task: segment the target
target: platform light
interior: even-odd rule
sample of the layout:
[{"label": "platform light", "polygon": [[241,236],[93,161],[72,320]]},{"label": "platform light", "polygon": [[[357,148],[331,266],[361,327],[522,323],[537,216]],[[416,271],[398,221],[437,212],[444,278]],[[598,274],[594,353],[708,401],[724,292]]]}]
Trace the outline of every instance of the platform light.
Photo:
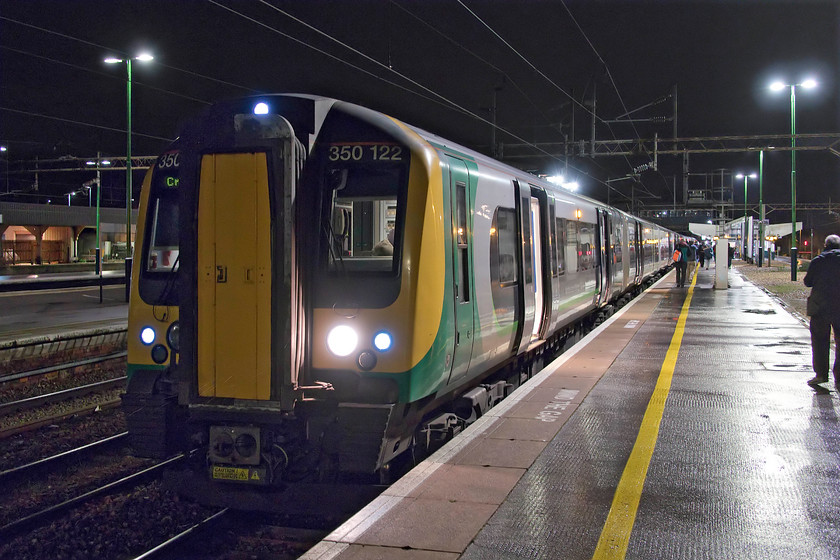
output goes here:
[{"label": "platform light", "polygon": [[[126,89],[126,212],[126,276],[129,277],[131,269],[132,255],[131,222],[133,194],[132,163],[132,60],[147,63],[154,60],[153,56],[144,52],[132,57],[110,57],[103,59],[106,64],[118,64],[125,63],[127,72]],[[126,282],[126,302],[129,298],[129,283]]]},{"label": "platform light", "polygon": [[574,192],[578,190],[579,184],[575,181],[567,181],[564,176],[559,175],[557,176],[547,176],[546,179],[549,182],[553,184]]},{"label": "platform light", "polygon": [[800,83],[787,83],[780,81],[776,81],[770,84],[769,88],[775,92],[780,92],[786,88],[790,88],[790,111],[791,161],[791,222],[790,275],[791,281],[797,281],[797,266],[798,260],[797,256],[796,223],[796,137],[795,114],[795,95],[797,86],[807,89],[814,89],[818,84],[814,78],[809,78]]}]

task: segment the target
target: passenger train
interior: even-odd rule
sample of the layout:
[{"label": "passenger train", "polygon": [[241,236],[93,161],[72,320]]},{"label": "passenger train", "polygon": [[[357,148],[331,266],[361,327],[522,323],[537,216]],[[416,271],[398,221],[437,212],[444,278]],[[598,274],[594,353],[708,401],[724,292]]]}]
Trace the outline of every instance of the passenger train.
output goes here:
[{"label": "passenger train", "polygon": [[147,175],[142,188],[129,313],[128,385],[123,400],[133,447],[139,456],[162,457],[177,451],[193,451],[192,475],[217,488],[263,488],[385,474],[395,460],[445,440],[475,420],[582,334],[668,269],[676,234],[383,114],[339,100],[303,95],[272,95],[217,104],[187,126]]}]

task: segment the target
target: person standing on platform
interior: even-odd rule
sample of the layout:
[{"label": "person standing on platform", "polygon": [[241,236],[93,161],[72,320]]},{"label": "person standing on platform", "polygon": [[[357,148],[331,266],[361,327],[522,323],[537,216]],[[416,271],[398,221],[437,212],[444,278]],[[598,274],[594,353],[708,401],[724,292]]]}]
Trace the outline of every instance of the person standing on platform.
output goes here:
[{"label": "person standing on platform", "polygon": [[706,255],[705,250],[705,246],[703,245],[698,248],[698,256],[699,268],[703,268],[705,263]]},{"label": "person standing on platform", "polygon": [[703,249],[706,261],[705,267],[707,271],[709,269],[709,265],[714,259],[714,252],[712,248],[706,245]]},{"label": "person standing on platform", "polygon": [[677,287],[684,287],[686,276],[690,249],[684,239],[681,239],[677,245],[676,250],[680,252],[680,257],[676,264]]},{"label": "person standing on platform", "polygon": [[825,240],[823,252],[811,261],[803,281],[806,286],[812,288],[807,304],[807,314],[810,318],[810,326],[812,353],[812,363],[816,376],[806,382],[812,386],[828,381],[830,342],[830,336],[833,328],[835,345],[835,359],[833,370],[835,385],[840,391],[840,300],[837,296],[837,288],[840,281],[840,235],[829,235]]}]

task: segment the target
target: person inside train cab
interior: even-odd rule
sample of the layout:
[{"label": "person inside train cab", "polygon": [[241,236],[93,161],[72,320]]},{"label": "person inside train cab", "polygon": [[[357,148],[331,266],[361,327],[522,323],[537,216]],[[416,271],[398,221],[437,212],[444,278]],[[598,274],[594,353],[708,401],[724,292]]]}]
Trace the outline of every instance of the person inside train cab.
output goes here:
[{"label": "person inside train cab", "polygon": [[840,235],[829,235],[825,240],[823,252],[811,261],[803,281],[806,286],[812,288],[807,303],[807,314],[810,318],[810,326],[812,353],[812,363],[816,376],[806,382],[811,386],[828,381],[830,345],[830,336],[833,328],[835,345],[835,359],[833,371],[835,385],[840,390],[840,300],[836,296],[837,283],[840,278]]},{"label": "person inside train cab", "polygon": [[676,263],[676,283],[677,287],[684,287],[687,272],[690,248],[684,239],[680,239],[676,248],[680,254],[679,260]]},{"label": "person inside train cab", "polygon": [[394,241],[394,230],[392,227],[388,232],[385,239],[382,240],[373,247],[372,255],[377,256],[389,256],[393,255],[394,249],[393,243]]}]

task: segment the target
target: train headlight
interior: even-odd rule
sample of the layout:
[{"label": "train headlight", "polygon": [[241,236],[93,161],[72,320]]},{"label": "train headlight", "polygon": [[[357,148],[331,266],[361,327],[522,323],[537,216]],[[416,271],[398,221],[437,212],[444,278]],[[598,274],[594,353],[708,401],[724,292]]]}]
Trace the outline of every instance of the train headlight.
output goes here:
[{"label": "train headlight", "polygon": [[269,108],[267,104],[263,102],[258,102],[254,107],[253,111],[255,115],[263,115],[268,114]]},{"label": "train headlight", "polygon": [[331,352],[337,356],[344,357],[349,355],[354,352],[358,343],[358,335],[354,329],[346,325],[339,325],[330,331],[327,338],[327,345]]},{"label": "train headlight", "polygon": [[175,353],[179,352],[179,321],[175,321],[168,328],[166,337],[168,343],[170,347]]},{"label": "train headlight", "polygon": [[151,353],[152,360],[157,364],[163,364],[168,358],[168,352],[165,346],[161,344],[157,344],[152,348]]},{"label": "train headlight", "polygon": [[374,336],[373,344],[375,348],[381,352],[384,352],[388,350],[392,347],[393,340],[391,335],[387,332],[381,331]]},{"label": "train headlight", "polygon": [[146,345],[150,345],[154,342],[156,335],[155,331],[152,327],[146,326],[141,329],[140,336],[142,343]]}]

